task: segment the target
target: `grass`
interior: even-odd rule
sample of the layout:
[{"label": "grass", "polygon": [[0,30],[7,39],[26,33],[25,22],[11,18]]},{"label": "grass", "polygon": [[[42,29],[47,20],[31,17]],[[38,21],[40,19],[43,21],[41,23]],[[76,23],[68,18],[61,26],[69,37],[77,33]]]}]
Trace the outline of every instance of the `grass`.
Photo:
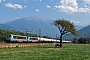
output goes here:
[{"label": "grass", "polygon": [[48,45],[35,46],[25,47],[19,48],[21,47],[11,48],[6,48],[0,49],[0,60],[90,60],[90,44],[63,44],[63,47],[61,48],[54,48],[56,47],[52,44],[48,44]]}]

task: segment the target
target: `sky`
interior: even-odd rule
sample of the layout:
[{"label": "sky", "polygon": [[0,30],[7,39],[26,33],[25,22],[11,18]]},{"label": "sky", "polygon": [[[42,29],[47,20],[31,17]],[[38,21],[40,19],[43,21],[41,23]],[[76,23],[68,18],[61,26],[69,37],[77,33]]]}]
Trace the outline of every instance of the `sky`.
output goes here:
[{"label": "sky", "polygon": [[58,18],[63,18],[69,20],[73,22],[77,25],[84,26],[86,26],[90,24],[90,0],[0,0],[0,23],[3,23],[14,20],[26,17],[33,16],[33,15],[45,18],[56,20]]}]

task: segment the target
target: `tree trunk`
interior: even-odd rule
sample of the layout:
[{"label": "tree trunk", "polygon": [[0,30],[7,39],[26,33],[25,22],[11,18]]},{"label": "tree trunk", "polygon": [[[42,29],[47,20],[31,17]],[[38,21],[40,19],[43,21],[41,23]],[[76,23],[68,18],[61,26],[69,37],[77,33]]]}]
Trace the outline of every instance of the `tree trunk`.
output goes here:
[{"label": "tree trunk", "polygon": [[61,32],[60,39],[60,47],[62,47],[62,36],[63,34]]}]

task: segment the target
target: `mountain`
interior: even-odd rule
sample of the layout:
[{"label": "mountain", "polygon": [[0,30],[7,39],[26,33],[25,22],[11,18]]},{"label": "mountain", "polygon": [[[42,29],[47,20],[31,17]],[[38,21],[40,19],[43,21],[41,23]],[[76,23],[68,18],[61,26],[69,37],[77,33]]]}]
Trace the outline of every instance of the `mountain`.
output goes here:
[{"label": "mountain", "polygon": [[78,39],[82,37],[85,38],[90,38],[90,25],[89,25],[85,27],[84,27],[81,29],[77,31],[78,36],[75,36],[71,34],[65,35],[64,38],[67,39],[72,40],[73,38],[77,38]]},{"label": "mountain", "polygon": [[82,29],[84,26],[75,25],[75,28],[78,30]]},{"label": "mountain", "polygon": [[53,36],[54,35],[59,34],[57,27],[55,27],[55,26],[50,23],[52,23],[52,19],[43,18],[35,16],[32,16],[23,18],[15,20],[14,20],[10,22],[9,22],[3,24],[10,26],[8,27],[11,27],[11,29],[17,30],[25,32],[27,28],[27,31],[30,33],[38,34],[39,35],[40,34],[39,29],[41,29],[41,35]]},{"label": "mountain", "polygon": [[[13,30],[16,30],[24,32],[28,31],[26,32],[31,33],[33,33],[38,35],[42,34],[41,35],[51,36],[52,37],[56,37],[56,33],[58,38],[59,36],[59,32],[58,28],[51,24],[53,20],[51,19],[44,18],[36,16],[30,16],[28,17],[27,17],[15,20],[8,22],[3,24],[3,26],[0,25],[2,28],[4,25],[4,29],[5,28]],[[75,27],[76,27],[78,31],[77,30],[78,35],[77,38],[84,37],[90,37],[89,34],[90,36],[90,30],[89,32],[90,28],[90,25],[86,27],[82,28],[82,26],[75,25]],[[76,37],[71,34],[69,34],[65,36],[64,35],[64,39],[71,39]]]}]

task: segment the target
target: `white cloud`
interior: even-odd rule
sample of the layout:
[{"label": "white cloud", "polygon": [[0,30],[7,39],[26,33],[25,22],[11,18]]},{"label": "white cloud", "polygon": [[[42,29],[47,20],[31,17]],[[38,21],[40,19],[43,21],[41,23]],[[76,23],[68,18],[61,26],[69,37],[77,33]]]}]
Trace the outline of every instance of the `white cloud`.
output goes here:
[{"label": "white cloud", "polygon": [[4,1],[6,0],[0,0],[0,3]]},{"label": "white cloud", "polygon": [[32,0],[34,1],[36,0]]},{"label": "white cloud", "polygon": [[52,1],[54,0],[50,0]]},{"label": "white cloud", "polygon": [[39,0],[41,1],[43,0]]},{"label": "white cloud", "polygon": [[50,8],[49,4],[48,6],[47,4],[47,8]]},{"label": "white cloud", "polygon": [[41,2],[43,0],[32,0],[36,2],[36,1],[40,1]]},{"label": "white cloud", "polygon": [[84,2],[84,4],[86,4],[90,5],[90,0],[83,0]]},{"label": "white cloud", "polygon": [[60,9],[60,12],[66,12],[71,13],[76,12],[78,8],[78,3],[77,5],[76,0],[62,0],[60,1],[62,5],[56,6],[54,7]]},{"label": "white cloud", "polygon": [[76,24],[80,24],[80,22],[78,21],[70,21]]},{"label": "white cloud", "polygon": [[36,12],[39,12],[39,9],[36,9]]},{"label": "white cloud", "polygon": [[88,8],[80,8],[79,7],[78,12],[89,12],[90,9]]},{"label": "white cloud", "polygon": [[7,4],[3,4],[7,7],[16,9],[18,9],[16,8],[23,9],[23,6],[18,4],[6,3]]},{"label": "white cloud", "polygon": [[54,7],[58,9],[59,9],[60,12],[65,12],[70,14],[76,12],[88,12],[90,9],[86,7],[82,8],[79,8],[78,5],[77,0],[62,0],[60,1],[61,5],[57,6],[58,5],[54,6]]},{"label": "white cloud", "polygon": [[25,9],[27,6],[24,6]]},{"label": "white cloud", "polygon": [[3,1],[1,0],[0,0],[1,3]]},{"label": "white cloud", "polygon": [[36,1],[38,0],[34,0],[32,1]]},{"label": "white cloud", "polygon": [[2,0],[4,1],[6,0]]}]

